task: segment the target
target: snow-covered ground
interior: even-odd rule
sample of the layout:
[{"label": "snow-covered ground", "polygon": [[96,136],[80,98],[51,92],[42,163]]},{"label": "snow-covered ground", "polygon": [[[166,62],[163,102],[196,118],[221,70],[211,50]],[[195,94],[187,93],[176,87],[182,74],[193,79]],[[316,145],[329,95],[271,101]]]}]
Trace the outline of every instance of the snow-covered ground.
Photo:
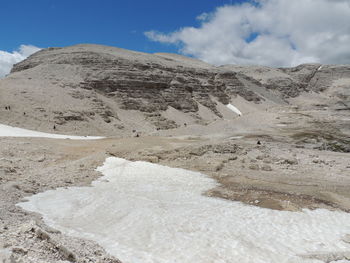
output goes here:
[{"label": "snow-covered ground", "polygon": [[230,109],[230,110],[234,112],[240,116],[242,115],[241,111],[237,108],[231,104],[227,104],[226,107]]},{"label": "snow-covered ground", "polygon": [[0,137],[40,137],[45,138],[62,139],[83,140],[100,139],[104,137],[92,136],[76,136],[64,135],[47,133],[30,130],[14,127],[6,125],[0,124]]},{"label": "snow-covered ground", "polygon": [[98,170],[105,175],[92,183],[92,187],[75,187],[52,190],[29,197],[27,202],[20,203],[19,206],[27,210],[41,213],[46,223],[69,235],[91,239],[97,242],[125,263],[164,263],[185,262],[208,263],[249,262],[253,263],[312,262],[324,262],[315,259],[311,259],[303,256],[319,253],[323,254],[350,251],[350,244],[342,241],[343,236],[350,233],[350,214],[343,212],[323,210],[305,210],[300,212],[277,211],[204,196],[201,193],[217,185],[214,180],[200,173],[143,162],[133,162],[118,158],[110,157]]}]

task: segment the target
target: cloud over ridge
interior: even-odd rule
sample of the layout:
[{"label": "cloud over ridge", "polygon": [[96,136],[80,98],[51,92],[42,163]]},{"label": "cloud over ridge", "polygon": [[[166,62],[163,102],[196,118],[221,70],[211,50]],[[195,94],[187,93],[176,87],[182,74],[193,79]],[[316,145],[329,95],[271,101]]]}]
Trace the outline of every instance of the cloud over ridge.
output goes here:
[{"label": "cloud over ridge", "polygon": [[30,55],[40,50],[40,48],[30,45],[21,45],[18,50],[11,52],[4,51],[0,50],[0,78],[4,77],[5,75],[9,73],[13,65],[14,64],[19,62],[23,60],[29,56]]},{"label": "cloud over ridge", "polygon": [[217,8],[214,12],[201,14],[196,18],[201,23],[199,27],[185,27],[170,33],[162,33],[155,31],[149,31],[144,33],[150,40],[162,43],[178,45],[180,53],[198,58],[210,63],[219,65],[226,64],[255,64],[271,66],[293,66],[304,63],[346,64],[350,64],[350,0],[257,0],[237,5],[227,5]]}]

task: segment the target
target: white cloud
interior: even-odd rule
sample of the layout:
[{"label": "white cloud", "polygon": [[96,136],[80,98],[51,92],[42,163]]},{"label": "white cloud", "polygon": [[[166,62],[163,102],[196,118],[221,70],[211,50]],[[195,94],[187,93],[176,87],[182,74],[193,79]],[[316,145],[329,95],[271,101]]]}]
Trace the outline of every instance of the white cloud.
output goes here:
[{"label": "white cloud", "polygon": [[19,62],[23,60],[29,56],[30,55],[40,50],[40,48],[30,45],[21,45],[19,49],[17,50],[12,52],[12,53],[0,50],[0,78],[5,76],[5,75],[9,73],[13,65],[14,64]]},{"label": "white cloud", "polygon": [[196,17],[202,24],[198,27],[185,27],[168,34],[151,31],[144,33],[148,38],[154,41],[178,45],[180,53],[193,56],[213,64],[256,64],[274,66],[291,66],[303,63],[311,63],[316,62],[333,64],[350,64],[350,0],[258,0],[253,3],[249,2],[238,5],[228,5],[219,7],[211,14],[205,13]]}]

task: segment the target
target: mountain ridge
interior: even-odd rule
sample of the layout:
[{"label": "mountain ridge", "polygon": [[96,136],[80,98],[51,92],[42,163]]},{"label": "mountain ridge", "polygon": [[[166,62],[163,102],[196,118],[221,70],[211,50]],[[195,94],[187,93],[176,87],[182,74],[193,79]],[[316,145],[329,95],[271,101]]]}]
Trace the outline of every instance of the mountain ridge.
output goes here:
[{"label": "mountain ridge", "polygon": [[[158,53],[151,54],[92,44],[83,44],[63,48],[49,48],[39,51],[21,62],[14,65],[10,75],[0,81],[0,91],[13,109],[12,114],[21,119],[20,124],[27,128],[49,131],[55,126],[59,131],[87,135],[117,135],[130,134],[130,130],[135,130],[148,134],[158,131],[179,128],[185,124],[206,125],[218,119],[233,119],[238,117],[229,113],[225,106],[231,103],[238,98],[242,98],[247,107],[263,109],[276,105],[291,105],[291,99],[299,97],[303,92],[321,94],[332,86],[333,81],[350,79],[350,66],[340,65],[305,64],[292,68],[273,68],[258,66],[240,66],[234,65],[214,66],[198,60],[175,54]],[[348,107],[348,96],[346,90],[339,95],[337,87],[336,98],[330,100],[325,96],[321,97],[330,104],[336,103]],[[13,125],[17,122],[2,118],[3,123]],[[0,99],[1,105],[6,105],[6,101]],[[15,106],[16,101],[20,103],[21,107]],[[186,119],[182,123],[181,118]]]}]

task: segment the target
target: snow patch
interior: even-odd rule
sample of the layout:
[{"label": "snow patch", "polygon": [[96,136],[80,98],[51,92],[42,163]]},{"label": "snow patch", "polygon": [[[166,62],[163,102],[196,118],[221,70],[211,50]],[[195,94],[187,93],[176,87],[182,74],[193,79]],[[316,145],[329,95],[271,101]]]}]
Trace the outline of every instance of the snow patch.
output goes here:
[{"label": "snow patch", "polygon": [[18,204],[21,208],[42,214],[46,223],[68,235],[94,240],[124,263],[165,263],[182,262],[210,263],[239,262],[280,263],[321,262],[315,259],[300,256],[320,253],[343,253],[350,250],[350,244],[341,241],[342,237],[350,233],[350,213],[321,209],[298,212],[278,211],[251,206],[236,202],[203,196],[203,192],[216,186],[216,181],[200,173],[143,162],[132,162],[119,158],[109,157],[102,166],[96,169],[105,175],[92,183],[92,187],[74,187],[52,190],[29,197],[29,201]]},{"label": "snow patch", "polygon": [[3,248],[1,243],[0,242],[1,247],[0,245],[0,262],[6,263],[9,262],[9,263],[12,262],[10,258],[11,258],[11,254],[12,254],[10,249],[8,248]]},{"label": "snow patch", "polygon": [[76,136],[64,135],[47,133],[30,130],[14,127],[6,125],[0,124],[0,137],[40,137],[44,138],[63,139],[82,140],[86,140],[101,139],[105,137],[93,136]]},{"label": "snow patch", "polygon": [[245,136],[233,136],[228,139],[236,140],[234,139],[240,139],[244,137]]},{"label": "snow patch", "polygon": [[227,104],[226,107],[230,109],[230,110],[234,112],[240,116],[242,115],[241,111],[237,108],[231,104]]}]

